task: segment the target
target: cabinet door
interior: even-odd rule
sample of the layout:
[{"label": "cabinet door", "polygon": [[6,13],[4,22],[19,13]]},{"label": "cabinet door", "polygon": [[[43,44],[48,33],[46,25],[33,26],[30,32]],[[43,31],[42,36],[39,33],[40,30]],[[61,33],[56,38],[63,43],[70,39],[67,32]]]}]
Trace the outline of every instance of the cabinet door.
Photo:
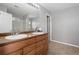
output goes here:
[{"label": "cabinet door", "polygon": [[44,40],[37,42],[36,45],[36,54],[39,55],[41,54],[41,56],[44,48]]},{"label": "cabinet door", "polygon": [[43,46],[43,50],[42,54],[45,55],[48,53],[48,40],[44,40],[43,42],[44,42]]},{"label": "cabinet door", "polygon": [[36,51],[36,55],[42,55],[43,53],[42,54],[43,50],[43,46],[38,46],[40,47],[36,48],[35,53]]},{"label": "cabinet door", "polygon": [[22,50],[20,50],[7,54],[10,55],[22,55]]}]

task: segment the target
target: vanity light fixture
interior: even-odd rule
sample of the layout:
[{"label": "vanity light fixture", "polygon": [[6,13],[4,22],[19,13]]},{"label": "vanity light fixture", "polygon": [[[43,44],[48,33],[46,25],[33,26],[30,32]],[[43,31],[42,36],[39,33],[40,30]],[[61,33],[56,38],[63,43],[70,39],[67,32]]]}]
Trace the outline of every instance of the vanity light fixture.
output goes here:
[{"label": "vanity light fixture", "polygon": [[32,22],[29,22],[29,26],[31,23]]},{"label": "vanity light fixture", "polygon": [[40,7],[38,4],[34,3],[26,3],[34,7],[35,8],[39,9]]},{"label": "vanity light fixture", "polygon": [[14,6],[15,8],[19,8],[19,6],[15,5]]}]

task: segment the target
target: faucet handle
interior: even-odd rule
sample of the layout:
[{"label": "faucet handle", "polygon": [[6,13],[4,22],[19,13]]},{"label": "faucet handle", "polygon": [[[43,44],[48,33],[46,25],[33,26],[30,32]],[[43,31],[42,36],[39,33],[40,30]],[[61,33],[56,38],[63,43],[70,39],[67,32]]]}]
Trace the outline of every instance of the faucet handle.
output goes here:
[{"label": "faucet handle", "polygon": [[18,34],[16,31],[16,36]]}]

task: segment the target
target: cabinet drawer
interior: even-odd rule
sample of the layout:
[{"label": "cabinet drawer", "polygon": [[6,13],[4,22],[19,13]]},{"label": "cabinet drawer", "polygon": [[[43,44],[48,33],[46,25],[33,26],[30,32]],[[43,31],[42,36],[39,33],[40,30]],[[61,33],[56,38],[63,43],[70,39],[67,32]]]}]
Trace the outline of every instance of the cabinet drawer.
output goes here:
[{"label": "cabinet drawer", "polygon": [[28,53],[36,48],[36,44],[32,44],[34,45],[27,46],[23,48],[23,54],[27,54]]},{"label": "cabinet drawer", "polygon": [[42,55],[43,50],[43,46],[41,46],[39,47],[34,49],[27,53],[26,55]]},{"label": "cabinet drawer", "polygon": [[22,50],[20,50],[7,54],[10,55],[22,55]]},{"label": "cabinet drawer", "polygon": [[42,36],[37,36],[36,38],[36,42],[40,42],[39,41],[48,39],[48,36],[46,35],[40,35]]},{"label": "cabinet drawer", "polygon": [[44,39],[44,37],[43,36],[39,36],[35,38],[36,40],[36,42],[38,42]]},{"label": "cabinet drawer", "polygon": [[37,50],[35,49],[26,54],[27,55],[35,55],[37,53],[35,51]]}]

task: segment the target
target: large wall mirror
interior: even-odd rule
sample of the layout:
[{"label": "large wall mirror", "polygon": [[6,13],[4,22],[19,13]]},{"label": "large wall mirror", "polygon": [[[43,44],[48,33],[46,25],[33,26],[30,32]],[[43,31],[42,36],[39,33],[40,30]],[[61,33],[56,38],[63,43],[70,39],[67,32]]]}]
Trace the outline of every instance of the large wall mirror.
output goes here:
[{"label": "large wall mirror", "polygon": [[40,12],[39,14],[40,10],[38,8],[32,7],[34,6],[28,3],[0,3],[0,33],[14,32],[18,32],[29,31],[33,31],[34,29],[34,25],[33,27],[34,23],[32,21],[35,19],[39,19],[40,17]]}]

